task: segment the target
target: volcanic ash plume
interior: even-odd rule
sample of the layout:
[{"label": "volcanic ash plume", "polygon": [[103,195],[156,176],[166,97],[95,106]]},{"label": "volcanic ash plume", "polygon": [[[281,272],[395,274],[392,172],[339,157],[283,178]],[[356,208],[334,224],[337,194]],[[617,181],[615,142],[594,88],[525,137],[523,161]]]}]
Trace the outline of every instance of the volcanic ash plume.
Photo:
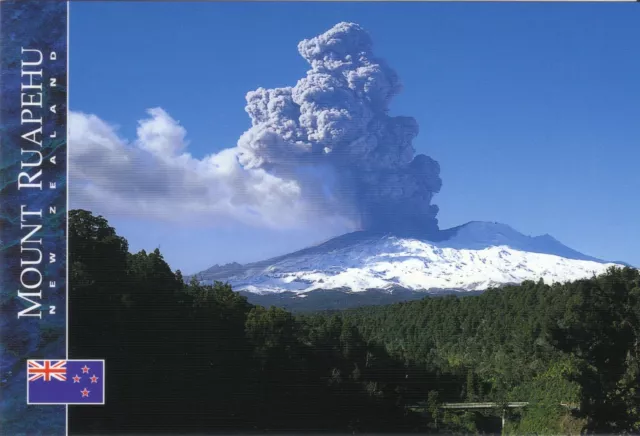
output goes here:
[{"label": "volcanic ash plume", "polygon": [[317,199],[319,210],[328,208],[357,220],[363,230],[420,233],[429,233],[437,230],[437,206],[431,204],[433,195],[440,191],[439,163],[425,155],[416,155],[412,143],[419,131],[415,118],[399,116],[393,118],[387,114],[390,101],[402,88],[395,72],[373,54],[371,37],[358,24],[340,22],[326,33],[299,43],[298,51],[312,67],[294,87],[268,89],[260,88],[247,94],[247,110],[253,125],[238,141],[240,163],[247,169],[262,169],[279,177],[297,180],[307,197]]}]

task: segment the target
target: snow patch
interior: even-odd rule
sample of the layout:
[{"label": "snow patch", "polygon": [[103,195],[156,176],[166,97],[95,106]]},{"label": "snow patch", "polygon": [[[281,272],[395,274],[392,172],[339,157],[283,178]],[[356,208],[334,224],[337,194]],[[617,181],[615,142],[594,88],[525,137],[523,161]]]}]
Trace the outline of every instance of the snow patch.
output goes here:
[{"label": "snow patch", "polygon": [[[300,294],[319,289],[349,288],[354,293],[374,288],[387,289],[398,286],[412,290],[454,289],[468,291],[479,291],[504,284],[543,279],[546,284],[576,280],[603,273],[609,267],[623,265],[595,260],[565,247],[554,239],[544,237],[543,243],[550,241],[547,249],[552,253],[546,253],[526,250],[543,250],[538,238],[525,236],[505,225],[490,223],[471,223],[456,229],[448,239],[436,242],[385,235],[354,237],[341,243],[336,239],[325,244],[268,261],[246,266],[242,273],[226,278],[235,290],[262,294],[288,291]],[[553,253],[561,250],[579,258],[567,258]]]}]

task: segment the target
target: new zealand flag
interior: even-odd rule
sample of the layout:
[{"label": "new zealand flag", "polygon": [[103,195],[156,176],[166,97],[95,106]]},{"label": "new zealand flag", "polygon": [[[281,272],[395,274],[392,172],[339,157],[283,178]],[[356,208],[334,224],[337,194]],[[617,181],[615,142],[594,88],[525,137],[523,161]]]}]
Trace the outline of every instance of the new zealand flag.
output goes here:
[{"label": "new zealand flag", "polygon": [[104,378],[105,370],[104,360],[27,360],[27,404],[105,404]]}]

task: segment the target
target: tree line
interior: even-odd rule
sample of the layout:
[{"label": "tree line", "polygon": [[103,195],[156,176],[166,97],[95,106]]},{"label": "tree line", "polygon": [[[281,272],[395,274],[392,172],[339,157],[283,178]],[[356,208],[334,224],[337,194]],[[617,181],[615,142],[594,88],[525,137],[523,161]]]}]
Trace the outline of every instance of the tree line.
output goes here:
[{"label": "tree line", "polygon": [[[640,427],[640,397],[637,392],[640,375],[640,274],[634,268],[612,269],[602,276],[549,286],[541,282],[527,282],[464,298],[440,297],[382,306],[299,315],[278,308],[253,305],[223,282],[208,286],[192,281],[186,284],[180,271],[172,271],[159,250],[130,254],[128,244],[105,219],[81,209],[69,213],[70,285],[70,359],[97,358],[106,359],[106,404],[101,407],[69,406],[70,434],[113,433],[196,433],[271,431],[478,433],[489,431],[490,412],[451,412],[438,408],[444,402],[485,401],[529,401],[531,406],[510,413],[505,432],[522,433],[636,432]],[[575,411],[560,404],[575,404]]]}]

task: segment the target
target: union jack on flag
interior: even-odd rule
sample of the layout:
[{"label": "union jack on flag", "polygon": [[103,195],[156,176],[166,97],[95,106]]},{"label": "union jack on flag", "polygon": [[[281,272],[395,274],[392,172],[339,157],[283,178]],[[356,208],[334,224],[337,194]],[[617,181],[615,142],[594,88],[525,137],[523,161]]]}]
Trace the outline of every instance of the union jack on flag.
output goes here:
[{"label": "union jack on flag", "polygon": [[29,382],[43,378],[46,383],[53,379],[61,381],[66,381],[66,360],[54,361],[47,360],[43,361],[28,360],[28,366]]}]

